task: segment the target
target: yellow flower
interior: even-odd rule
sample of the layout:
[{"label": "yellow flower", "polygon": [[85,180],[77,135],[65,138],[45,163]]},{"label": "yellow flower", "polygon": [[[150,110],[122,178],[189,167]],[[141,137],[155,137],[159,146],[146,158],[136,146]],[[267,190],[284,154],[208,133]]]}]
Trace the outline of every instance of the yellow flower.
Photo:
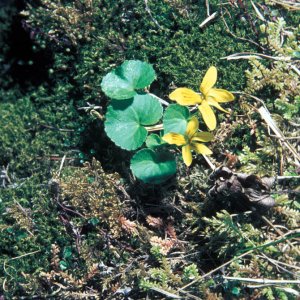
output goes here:
[{"label": "yellow flower", "polygon": [[213,106],[222,111],[226,113],[229,112],[225,110],[218,104],[220,103],[229,102],[234,100],[234,95],[228,91],[223,89],[219,89],[213,88],[217,80],[217,70],[215,66],[211,66],[206,73],[200,86],[201,95],[188,88],[178,88],[173,92],[169,96],[170,99],[176,101],[178,104],[187,106],[199,104],[199,110],[202,115],[204,121],[210,130],[214,130],[216,127],[216,118],[214,113],[210,106]]},{"label": "yellow flower", "polygon": [[192,155],[191,151],[193,150],[197,153],[207,155],[212,154],[212,151],[200,142],[207,142],[212,140],[213,136],[210,132],[198,132],[199,124],[198,120],[195,116],[188,122],[185,134],[183,135],[176,133],[167,133],[161,138],[166,142],[170,144],[174,144],[178,146],[182,146],[182,154],[184,162],[187,166],[190,166],[192,162]]}]

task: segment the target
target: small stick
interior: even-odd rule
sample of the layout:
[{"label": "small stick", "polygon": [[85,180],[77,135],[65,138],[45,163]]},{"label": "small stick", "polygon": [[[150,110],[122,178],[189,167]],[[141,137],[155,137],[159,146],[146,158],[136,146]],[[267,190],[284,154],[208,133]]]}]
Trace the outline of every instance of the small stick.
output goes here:
[{"label": "small stick", "polygon": [[177,291],[181,292],[179,291],[186,289],[188,287],[212,274],[226,266],[230,264],[234,261],[239,259],[253,252],[253,250],[250,250],[230,260],[218,267],[196,279],[184,286]]},{"label": "small stick", "polygon": [[161,29],[163,29],[162,27],[158,22],[153,16],[151,11],[148,5],[148,0],[144,0],[146,8],[146,10],[153,22]]},{"label": "small stick", "polygon": [[148,126],[143,127],[149,132],[157,131],[162,130],[163,130],[163,124],[156,124],[158,125]]},{"label": "small stick", "polygon": [[206,24],[212,20],[217,16],[217,12],[214,12],[214,13],[205,19],[199,26],[201,28],[203,28]]},{"label": "small stick", "polygon": [[[261,217],[264,221],[266,223],[275,230],[275,231],[281,238],[285,238],[284,237],[283,233],[272,224],[273,223],[269,221],[265,216],[261,216]],[[300,253],[297,248],[294,247],[292,243],[288,240],[286,240],[286,241],[292,249],[300,255]]]},{"label": "small stick", "polygon": [[[284,135],[283,134],[277,126],[273,119],[272,118],[268,110],[264,107],[260,107],[258,110],[263,120],[265,121],[275,134],[277,136],[282,139],[284,139]],[[300,156],[297,152],[296,150],[288,141],[284,140],[282,143],[291,151],[296,159],[300,162]]]},{"label": "small stick", "polygon": [[166,296],[169,298],[174,299],[181,299],[181,297],[175,294],[169,292],[157,287],[151,287],[150,289]]},{"label": "small stick", "polygon": [[150,93],[148,94],[155,98],[159,100],[161,103],[162,104],[166,106],[169,106],[169,103],[166,101],[155,95],[155,94]]},{"label": "small stick", "polygon": [[252,52],[243,52],[239,53],[235,53],[225,57],[220,58],[223,59],[231,60],[244,59],[252,59],[250,58],[260,59],[265,58],[274,60],[279,61],[291,61],[291,57],[275,57],[264,54]]},{"label": "small stick", "polygon": [[261,49],[264,50],[266,49],[264,48],[260,45],[254,41],[252,40],[240,37],[239,37],[232,32],[229,27],[223,15],[223,11],[221,9],[221,16],[227,30],[227,32],[235,38],[243,41],[246,41],[255,45]]},{"label": "small stick", "polygon": [[229,280],[234,280],[241,281],[252,282],[266,284],[300,284],[300,280],[279,280],[263,279],[245,278],[234,277],[226,276],[222,276],[222,278]]},{"label": "small stick", "polygon": [[216,167],[207,156],[203,154],[203,156],[206,161],[211,169],[214,170],[216,169]]},{"label": "small stick", "polygon": [[61,162],[58,173],[58,177],[60,177],[60,174],[64,164],[66,157],[66,155],[64,155],[61,161]]},{"label": "small stick", "polygon": [[265,21],[265,19],[262,14],[261,14],[259,10],[253,2],[252,0],[251,1],[251,3],[258,17],[261,21]]},{"label": "small stick", "polygon": [[206,0],[205,3],[206,3],[207,15],[209,18],[210,14],[210,9],[209,4],[209,0]]}]

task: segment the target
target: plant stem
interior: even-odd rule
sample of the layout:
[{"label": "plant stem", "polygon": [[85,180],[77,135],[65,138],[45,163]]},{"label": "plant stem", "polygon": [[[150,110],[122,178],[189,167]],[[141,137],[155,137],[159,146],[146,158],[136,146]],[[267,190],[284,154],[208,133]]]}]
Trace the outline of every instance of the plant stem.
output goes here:
[{"label": "plant stem", "polygon": [[155,95],[155,94],[150,93],[148,94],[154,97],[160,101],[162,105],[169,106],[169,103],[166,101]]},{"label": "plant stem", "polygon": [[163,124],[156,124],[158,125],[149,126],[145,127],[147,126],[143,127],[149,132],[150,132],[156,131],[163,130]]}]

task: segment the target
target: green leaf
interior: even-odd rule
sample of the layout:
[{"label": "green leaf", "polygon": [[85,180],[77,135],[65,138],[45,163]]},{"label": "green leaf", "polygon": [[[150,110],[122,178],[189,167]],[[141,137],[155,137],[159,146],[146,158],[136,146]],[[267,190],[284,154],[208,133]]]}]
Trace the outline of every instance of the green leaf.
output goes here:
[{"label": "green leaf", "polygon": [[66,246],[63,251],[63,258],[66,259],[71,258],[72,256],[72,247],[68,246]]},{"label": "green leaf", "polygon": [[182,134],[184,134],[186,130],[187,125],[190,114],[188,109],[186,107],[176,104],[171,104],[166,110],[163,118],[163,122],[164,130],[165,134],[171,132]]},{"label": "green leaf", "polygon": [[137,60],[128,60],[123,63],[119,69],[117,69],[117,73],[120,74],[121,77],[125,77],[129,82],[131,82],[135,89],[140,89],[144,88],[148,86],[155,80],[156,76],[155,72],[152,66],[153,65],[148,64],[148,63]]},{"label": "green leaf", "polygon": [[100,222],[100,220],[98,218],[94,217],[90,219],[89,218],[88,223],[94,226],[98,225]]},{"label": "green leaf", "polygon": [[174,156],[169,152],[163,151],[154,151],[150,149],[142,149],[135,154],[132,158],[130,167],[134,175],[141,180],[146,183],[158,184],[167,180],[176,173],[176,162]]},{"label": "green leaf", "polygon": [[155,134],[151,134],[147,137],[146,142],[146,146],[149,148],[155,148],[160,146],[165,143],[161,138],[159,135]]},{"label": "green leaf", "polygon": [[108,136],[115,144],[124,149],[129,150],[134,150],[140,147],[145,142],[148,132],[143,126],[152,125],[158,122],[162,115],[162,107],[159,101],[151,95],[144,94],[142,95],[136,95],[133,99],[129,99],[122,101],[112,101],[112,104],[108,108],[106,115],[105,130]]},{"label": "green leaf", "polygon": [[153,68],[150,64],[137,60],[127,60],[120,66],[102,78],[101,87],[104,93],[109,97],[113,99],[119,100],[130,99],[136,95],[136,89],[141,89],[151,84],[156,77],[155,72]]},{"label": "green leaf", "polygon": [[231,291],[232,294],[236,296],[238,296],[240,293],[240,288],[238,287],[233,287]]},{"label": "green leaf", "polygon": [[68,269],[69,265],[66,261],[62,260],[59,262],[60,269],[63,271],[67,269]]},{"label": "green leaf", "polygon": [[101,83],[101,87],[104,93],[109,97],[113,99],[122,100],[132,98],[136,93],[134,89],[134,87],[131,82],[129,82],[125,77],[124,79],[118,76],[115,72],[116,71],[111,71],[113,72],[108,73],[103,79]]}]

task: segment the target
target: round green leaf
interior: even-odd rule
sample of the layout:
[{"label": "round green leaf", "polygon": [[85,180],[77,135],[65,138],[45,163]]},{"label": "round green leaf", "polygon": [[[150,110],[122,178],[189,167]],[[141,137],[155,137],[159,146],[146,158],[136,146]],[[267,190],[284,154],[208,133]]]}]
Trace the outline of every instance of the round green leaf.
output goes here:
[{"label": "round green leaf", "polygon": [[108,136],[115,144],[124,149],[129,150],[134,150],[140,147],[145,142],[148,131],[142,126],[152,125],[158,122],[162,115],[162,107],[159,101],[155,98],[147,94],[142,95],[136,95],[133,99],[129,99],[122,101],[112,101],[112,104],[108,108],[106,115],[105,130]]},{"label": "round green leaf", "polygon": [[118,71],[119,73],[120,71],[120,76],[124,76],[129,82],[131,82],[135,89],[140,89],[144,88],[148,86],[155,80],[156,76],[155,72],[152,66],[153,65],[148,64],[148,63],[137,60],[128,60],[123,63]]},{"label": "round green leaf", "polygon": [[176,104],[171,104],[166,110],[163,118],[163,122],[164,132],[167,133],[172,132],[176,133],[183,134],[185,133],[188,121],[190,115],[189,111],[186,107]]},{"label": "round green leaf", "polygon": [[104,93],[109,97],[113,99],[122,100],[132,98],[136,93],[134,89],[134,87],[131,82],[129,82],[126,78],[122,78],[113,71],[109,73],[103,78],[101,83],[101,87]]},{"label": "round green leaf", "polygon": [[174,156],[169,152],[165,152],[158,151],[156,152],[150,149],[142,149],[135,154],[132,158],[130,167],[134,175],[141,180],[146,183],[158,184],[167,180],[176,173],[176,162]]},{"label": "round green leaf", "polygon": [[128,99],[134,97],[136,94],[136,89],[141,89],[151,84],[156,77],[155,72],[153,68],[150,64],[137,60],[127,60],[120,66],[111,72],[106,75],[103,79],[101,83],[101,87],[104,93],[109,97],[113,99],[120,100]]}]

